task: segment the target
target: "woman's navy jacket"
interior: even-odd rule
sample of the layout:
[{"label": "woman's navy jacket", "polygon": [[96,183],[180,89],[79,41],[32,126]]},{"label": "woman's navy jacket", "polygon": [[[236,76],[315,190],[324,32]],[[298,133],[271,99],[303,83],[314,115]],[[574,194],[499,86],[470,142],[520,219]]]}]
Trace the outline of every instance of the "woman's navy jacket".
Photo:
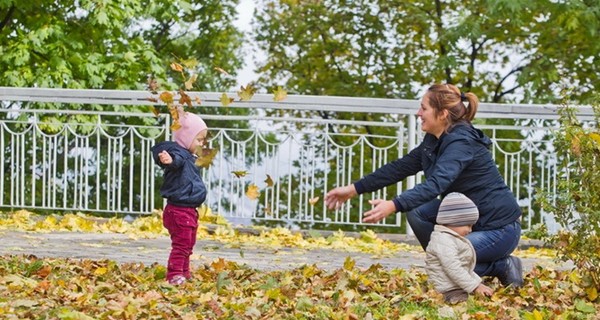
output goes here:
[{"label": "woman's navy jacket", "polygon": [[[167,202],[174,205],[185,207],[199,207],[205,200],[207,192],[201,176],[199,168],[195,165],[196,157],[186,149],[171,141],[163,141],[152,147],[153,159],[160,167],[164,169],[164,180],[160,190],[162,196],[167,199]],[[164,150],[168,152],[174,161],[168,165],[161,164],[157,155]]]},{"label": "woman's navy jacket", "polygon": [[477,205],[480,215],[478,222],[474,225],[473,230],[487,230],[496,229],[513,222],[521,216],[521,210],[514,196],[502,178],[489,150],[492,141],[480,130],[473,127],[470,123],[460,122],[451,128],[438,139],[433,135],[427,133],[421,144],[405,156],[385,165],[354,183],[356,189],[359,194],[374,191],[401,181],[407,177],[423,171],[426,179],[411,189],[404,191],[393,199],[397,211],[406,212],[435,199],[440,195],[444,196],[449,193],[456,192],[462,193],[468,197]]}]

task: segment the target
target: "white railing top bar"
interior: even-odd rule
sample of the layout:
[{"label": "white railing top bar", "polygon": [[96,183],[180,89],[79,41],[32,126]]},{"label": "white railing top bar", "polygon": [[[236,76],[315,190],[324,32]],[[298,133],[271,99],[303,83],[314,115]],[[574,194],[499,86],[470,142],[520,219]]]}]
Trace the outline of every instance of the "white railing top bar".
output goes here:
[{"label": "white railing top bar", "polygon": [[[325,96],[289,95],[284,101],[274,102],[272,94],[255,94],[251,101],[235,101],[228,106],[234,108],[267,109],[272,108],[292,110],[311,110],[341,112],[366,112],[379,113],[408,115],[414,115],[419,107],[420,102],[416,100],[349,97]],[[0,101],[26,101],[60,103],[115,105],[161,105],[148,99],[154,96],[150,92],[141,90],[62,89],[44,88],[34,88],[0,87]],[[509,104],[481,103],[477,114],[477,118],[544,119],[558,119],[557,109],[561,107],[557,105]],[[186,92],[192,97],[200,97],[203,107],[222,107],[220,100],[222,93],[214,92]],[[577,106],[579,116],[584,120],[593,120],[595,115],[591,106]],[[237,97],[236,93],[229,92],[228,97]]]}]

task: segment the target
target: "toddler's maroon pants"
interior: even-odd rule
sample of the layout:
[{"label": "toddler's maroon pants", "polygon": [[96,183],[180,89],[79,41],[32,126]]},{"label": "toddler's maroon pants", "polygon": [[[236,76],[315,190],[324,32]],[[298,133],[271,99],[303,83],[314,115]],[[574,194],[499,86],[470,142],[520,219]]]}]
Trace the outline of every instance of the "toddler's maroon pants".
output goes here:
[{"label": "toddler's maroon pants", "polygon": [[167,270],[167,280],[171,280],[175,275],[182,275],[188,279],[191,277],[190,270],[190,259],[196,240],[198,225],[198,215],[197,208],[183,207],[167,204],[163,213],[163,224],[170,234],[171,242],[171,250],[168,261]]}]

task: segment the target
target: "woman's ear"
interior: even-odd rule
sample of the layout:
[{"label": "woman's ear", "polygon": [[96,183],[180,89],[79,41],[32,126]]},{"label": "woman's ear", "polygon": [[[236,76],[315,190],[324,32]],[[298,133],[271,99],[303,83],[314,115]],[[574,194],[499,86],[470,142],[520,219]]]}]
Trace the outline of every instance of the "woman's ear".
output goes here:
[{"label": "woman's ear", "polygon": [[442,109],[440,113],[439,112],[438,116],[443,119],[448,120],[449,114],[449,113],[448,109]]}]

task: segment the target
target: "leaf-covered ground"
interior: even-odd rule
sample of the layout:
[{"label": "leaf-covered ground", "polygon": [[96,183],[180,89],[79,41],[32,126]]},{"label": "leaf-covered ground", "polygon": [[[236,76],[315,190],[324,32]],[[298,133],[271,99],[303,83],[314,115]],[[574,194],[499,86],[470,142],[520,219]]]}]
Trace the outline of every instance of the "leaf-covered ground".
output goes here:
[{"label": "leaf-covered ground", "polygon": [[[485,279],[496,291],[492,298],[472,297],[466,302],[451,306],[444,304],[441,295],[437,294],[427,282],[427,276],[420,271],[399,269],[389,270],[375,264],[367,269],[356,268],[351,257],[338,270],[326,271],[307,264],[294,270],[269,272],[255,270],[220,259],[193,271],[193,279],[182,286],[174,287],[164,282],[165,270],[163,265],[120,264],[106,260],[39,259],[33,256],[3,256],[0,261],[0,319],[443,319],[599,319],[600,309],[596,295],[583,289],[576,271],[558,271],[538,266],[526,274],[525,286],[519,289],[503,288],[494,280]],[[137,237],[163,231],[151,221],[127,223],[114,219],[105,223],[98,223],[82,215],[59,217],[33,217],[24,211],[0,218],[0,228],[23,228],[20,230],[81,230],[89,227],[91,232],[100,232],[102,228],[123,230]],[[315,237],[299,240],[295,234],[279,230],[279,234],[271,233],[269,237],[281,237],[280,245],[290,246],[299,245],[335,248],[337,241],[348,246],[354,243],[354,250],[373,250],[374,246],[396,250],[405,250],[368,233],[364,238],[351,240],[338,234],[337,240]],[[239,236],[225,226],[222,233],[230,233],[230,241],[240,241]],[[273,245],[274,241],[261,240],[261,235],[252,240],[258,245]]]}]

